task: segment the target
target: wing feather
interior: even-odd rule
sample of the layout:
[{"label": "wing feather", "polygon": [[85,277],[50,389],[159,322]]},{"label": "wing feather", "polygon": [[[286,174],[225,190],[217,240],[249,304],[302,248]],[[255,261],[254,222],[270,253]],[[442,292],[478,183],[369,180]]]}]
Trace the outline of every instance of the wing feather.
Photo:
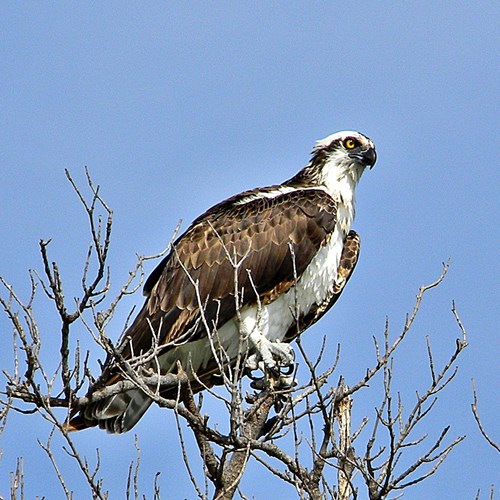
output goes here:
[{"label": "wing feather", "polygon": [[[241,198],[235,197],[216,206],[197,219],[175,243],[173,249],[152,273],[145,286],[146,301],[145,306],[146,312],[141,312],[126,334],[133,339],[136,354],[139,347],[145,350],[151,347],[151,327],[145,325],[145,320],[157,325],[161,316],[162,324],[160,343],[170,346],[180,338],[185,338],[185,329],[191,329],[189,334],[193,339],[205,334],[201,323],[193,330],[199,310],[199,298],[205,307],[205,316],[210,325],[216,321],[219,327],[235,315],[234,268],[232,262],[240,262],[237,272],[238,289],[243,292],[243,306],[257,301],[254,288],[268,301],[273,299],[294,284],[294,268],[290,248],[293,248],[297,278],[301,275],[319,248],[334,230],[336,219],[336,205],[332,198],[321,189],[304,189],[282,194],[275,197],[263,197],[240,203]],[[198,283],[199,293],[198,299],[194,283]],[[187,309],[193,313],[186,315],[181,312]]]}]

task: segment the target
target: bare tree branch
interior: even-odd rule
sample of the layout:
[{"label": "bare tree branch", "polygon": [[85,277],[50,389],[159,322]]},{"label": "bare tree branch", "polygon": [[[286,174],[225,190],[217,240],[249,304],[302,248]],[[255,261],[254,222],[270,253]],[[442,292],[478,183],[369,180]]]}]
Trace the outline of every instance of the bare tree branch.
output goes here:
[{"label": "bare tree branch", "polygon": [[477,407],[478,401],[476,389],[474,380],[472,380],[473,398],[473,402],[471,405],[472,412],[481,434],[488,443],[498,452],[500,452],[500,445],[493,440],[488,434],[484,428],[479,415]]}]

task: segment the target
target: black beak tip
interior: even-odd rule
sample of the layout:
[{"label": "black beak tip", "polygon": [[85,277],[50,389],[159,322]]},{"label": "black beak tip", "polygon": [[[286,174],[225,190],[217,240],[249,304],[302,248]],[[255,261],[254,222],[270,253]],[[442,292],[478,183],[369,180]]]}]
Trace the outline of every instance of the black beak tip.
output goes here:
[{"label": "black beak tip", "polygon": [[375,164],[377,159],[377,155],[375,149],[373,148],[369,148],[364,155],[365,159],[366,159],[366,163],[369,168],[372,169]]},{"label": "black beak tip", "polygon": [[374,148],[370,147],[370,148],[357,153],[353,153],[349,155],[352,159],[362,164],[366,167],[373,168],[377,160],[377,156],[376,152]]}]

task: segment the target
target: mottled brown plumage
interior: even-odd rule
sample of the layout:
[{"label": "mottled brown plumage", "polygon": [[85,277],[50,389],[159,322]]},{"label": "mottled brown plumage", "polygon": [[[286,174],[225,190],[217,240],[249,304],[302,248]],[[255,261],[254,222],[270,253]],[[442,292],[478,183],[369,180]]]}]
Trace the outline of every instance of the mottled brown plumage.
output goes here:
[{"label": "mottled brown plumage", "polygon": [[[162,345],[174,345],[184,342],[187,336],[192,340],[206,334],[204,325],[199,321],[199,302],[205,305],[205,317],[209,325],[219,327],[235,315],[235,271],[233,265],[242,261],[236,273],[241,302],[247,305],[257,302],[256,292],[267,301],[290,288],[294,282],[294,271],[290,245],[294,252],[296,273],[299,277],[325,239],[333,230],[336,218],[336,204],[328,194],[321,190],[308,189],[283,194],[273,198],[259,198],[240,206],[237,201],[251,196],[251,192],[244,193],[212,208],[194,222],[174,244],[172,250],[152,273],[145,285],[145,293],[148,297],[141,312],[125,334],[130,341],[136,354],[147,351],[152,346],[152,336],[147,321],[156,329],[163,319],[158,341]],[[130,347],[122,352],[125,357],[130,356]],[[195,283],[198,283],[199,298],[196,293]],[[188,315],[185,311],[195,312]]]}]

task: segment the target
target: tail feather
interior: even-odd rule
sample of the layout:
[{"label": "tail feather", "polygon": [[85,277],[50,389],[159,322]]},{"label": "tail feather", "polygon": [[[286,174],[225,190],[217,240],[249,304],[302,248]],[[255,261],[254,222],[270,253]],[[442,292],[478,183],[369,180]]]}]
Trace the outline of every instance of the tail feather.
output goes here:
[{"label": "tail feather", "polygon": [[98,403],[90,405],[80,414],[71,419],[66,426],[66,430],[70,432],[81,430],[98,425],[101,429],[105,429],[109,433],[113,433],[117,434],[126,432],[133,428],[147,410],[153,401],[139,389],[133,389],[126,392],[115,395]]}]

